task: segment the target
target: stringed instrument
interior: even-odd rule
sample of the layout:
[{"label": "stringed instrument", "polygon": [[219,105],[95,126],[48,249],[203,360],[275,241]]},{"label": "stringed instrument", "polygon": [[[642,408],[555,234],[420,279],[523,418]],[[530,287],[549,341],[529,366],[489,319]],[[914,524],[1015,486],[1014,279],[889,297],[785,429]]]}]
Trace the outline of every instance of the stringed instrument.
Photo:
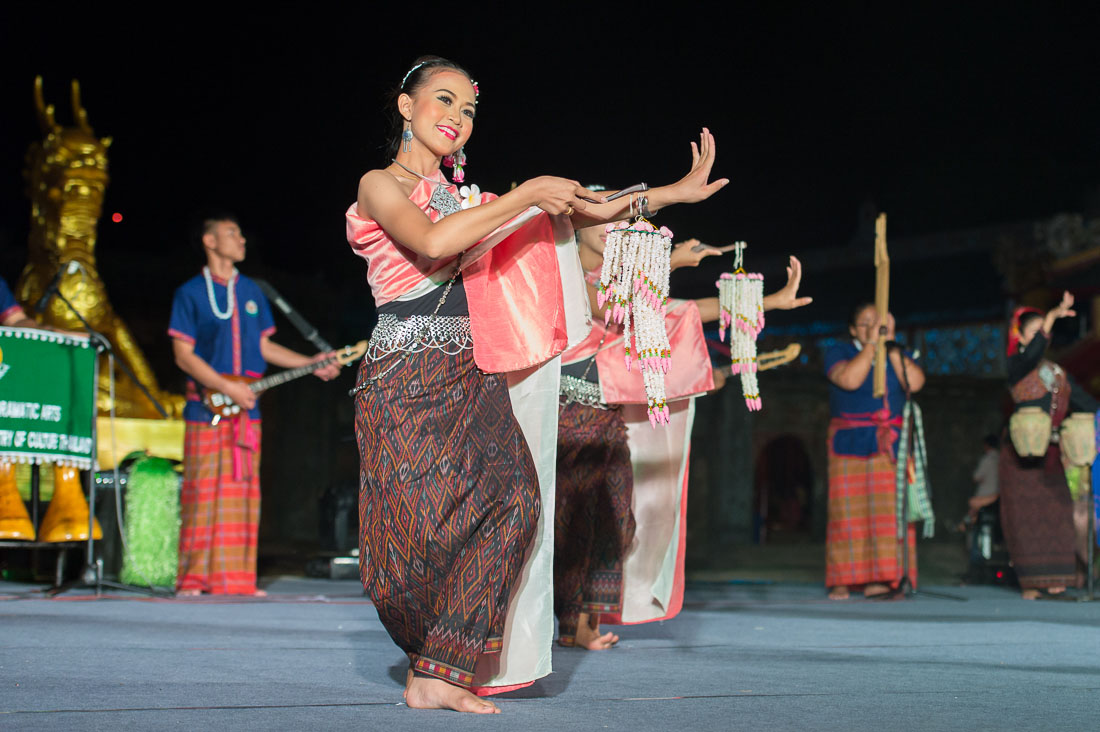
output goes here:
[{"label": "stringed instrument", "polygon": [[791,343],[783,349],[761,353],[757,355],[757,370],[761,371],[768,370],[789,363],[798,357],[801,353],[801,345],[798,343]]},{"label": "stringed instrument", "polygon": [[[368,341],[364,340],[352,346],[345,346],[330,357],[304,366],[286,370],[258,379],[241,375],[223,374],[227,379],[247,384],[252,393],[259,394],[271,388],[310,374],[332,363],[338,363],[343,366],[363,356],[368,348]],[[203,389],[203,404],[215,415],[212,424],[216,425],[221,419],[236,416],[242,412],[242,407],[236,403],[226,394]]]}]

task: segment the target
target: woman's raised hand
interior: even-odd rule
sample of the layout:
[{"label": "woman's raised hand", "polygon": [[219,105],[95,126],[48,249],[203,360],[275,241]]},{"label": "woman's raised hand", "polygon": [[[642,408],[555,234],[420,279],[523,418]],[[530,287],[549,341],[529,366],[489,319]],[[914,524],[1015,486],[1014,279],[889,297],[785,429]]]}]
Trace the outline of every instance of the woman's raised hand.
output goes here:
[{"label": "woman's raised hand", "polygon": [[604,197],[599,193],[591,191],[581,186],[577,181],[553,176],[541,176],[529,180],[520,185],[517,190],[523,189],[523,193],[528,196],[531,204],[551,214],[564,214],[570,216],[576,211],[586,209],[586,204],[582,197],[605,203]]},{"label": "woman's raised hand", "polygon": [[[802,265],[796,256],[790,256],[787,268],[787,283],[782,289],[764,298],[764,306],[765,310],[777,309],[782,310],[789,310],[805,306],[812,302],[812,297],[798,297],[798,292],[800,285],[802,273]],[[877,336],[878,329],[874,331]]]},{"label": "woman's raised hand", "polygon": [[729,183],[729,179],[724,178],[708,183],[715,158],[716,148],[714,137],[710,131],[704,127],[701,133],[699,142],[691,142],[693,163],[689,173],[679,181],[671,186],[675,190],[677,201],[685,203],[699,202],[708,198]]},{"label": "woman's raised hand", "polygon": [[1072,317],[1077,313],[1072,309],[1075,301],[1074,296],[1067,291],[1064,291],[1062,299],[1058,306],[1052,312],[1055,318]]}]

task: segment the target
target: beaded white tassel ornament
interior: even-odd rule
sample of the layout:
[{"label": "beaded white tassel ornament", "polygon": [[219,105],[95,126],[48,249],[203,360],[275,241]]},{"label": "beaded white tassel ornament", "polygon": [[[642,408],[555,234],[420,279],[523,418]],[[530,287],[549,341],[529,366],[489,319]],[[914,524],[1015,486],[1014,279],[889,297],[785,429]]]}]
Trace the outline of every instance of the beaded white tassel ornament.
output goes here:
[{"label": "beaded white tassel ornament", "polygon": [[[625,347],[624,359],[628,372],[636,358],[641,369],[648,402],[648,417],[652,426],[670,421],[663,376],[671,367],[671,349],[665,325],[668,297],[672,232],[666,227],[658,228],[640,217],[635,223],[621,222],[606,225],[607,236],[600,282],[598,286],[598,307],[605,307],[605,326],[612,320],[622,324]],[[631,339],[633,325],[633,350]]]},{"label": "beaded white tassel ornament", "polygon": [[746,273],[743,268],[743,253],[746,246],[745,242],[736,242],[734,273],[723,273],[716,284],[719,290],[720,317],[719,338],[724,341],[726,328],[730,328],[730,342],[732,361],[732,374],[740,374],[744,398],[749,411],[759,411],[762,407],[757,378],[758,369],[756,340],[764,325],[763,294],[763,275],[758,273]]}]

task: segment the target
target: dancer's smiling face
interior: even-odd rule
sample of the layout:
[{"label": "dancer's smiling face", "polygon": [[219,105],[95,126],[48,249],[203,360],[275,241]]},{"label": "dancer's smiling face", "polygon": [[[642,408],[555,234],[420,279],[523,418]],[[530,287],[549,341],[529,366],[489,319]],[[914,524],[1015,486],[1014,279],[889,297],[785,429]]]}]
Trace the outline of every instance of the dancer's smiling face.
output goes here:
[{"label": "dancer's smiling face", "polygon": [[442,69],[430,75],[424,83],[411,94],[401,94],[398,100],[398,107],[403,118],[411,124],[414,139],[438,157],[454,154],[466,143],[472,134],[476,112],[476,96],[471,81],[462,73],[448,69]]}]

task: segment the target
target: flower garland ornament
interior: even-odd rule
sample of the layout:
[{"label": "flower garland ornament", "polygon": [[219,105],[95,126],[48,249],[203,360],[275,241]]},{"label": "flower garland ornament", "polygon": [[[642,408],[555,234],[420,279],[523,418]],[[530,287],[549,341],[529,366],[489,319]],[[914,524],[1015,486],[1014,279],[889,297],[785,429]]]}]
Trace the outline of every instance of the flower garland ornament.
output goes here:
[{"label": "flower garland ornament", "polygon": [[740,374],[743,395],[749,411],[758,411],[763,408],[757,378],[758,365],[756,341],[764,326],[763,293],[763,275],[758,273],[746,273],[743,268],[743,253],[746,246],[745,242],[736,242],[734,273],[723,273],[717,283],[720,309],[719,330],[720,340],[724,340],[726,328],[730,329],[730,344],[732,360],[731,374]]},{"label": "flower garland ornament", "polygon": [[218,306],[216,301],[213,284],[211,271],[209,266],[204,266],[203,271],[209,303],[213,314],[220,320],[228,320],[232,315],[234,310],[235,296],[235,285],[238,274],[238,270],[234,267],[231,275],[227,283],[227,307],[225,311],[221,311]]},{"label": "flower garland ornament", "polygon": [[666,227],[657,228],[641,216],[637,221],[608,224],[602,271],[598,288],[598,307],[605,307],[605,326],[612,320],[623,325],[624,361],[629,372],[636,357],[641,370],[647,397],[647,413],[652,426],[669,421],[670,413],[666,397],[664,375],[672,367],[671,348],[665,325],[668,298],[672,232]]},{"label": "flower garland ornament", "polygon": [[482,202],[482,194],[479,188],[475,183],[469,186],[462,186],[459,190],[459,194],[461,201],[461,209],[465,210],[481,204]]}]

